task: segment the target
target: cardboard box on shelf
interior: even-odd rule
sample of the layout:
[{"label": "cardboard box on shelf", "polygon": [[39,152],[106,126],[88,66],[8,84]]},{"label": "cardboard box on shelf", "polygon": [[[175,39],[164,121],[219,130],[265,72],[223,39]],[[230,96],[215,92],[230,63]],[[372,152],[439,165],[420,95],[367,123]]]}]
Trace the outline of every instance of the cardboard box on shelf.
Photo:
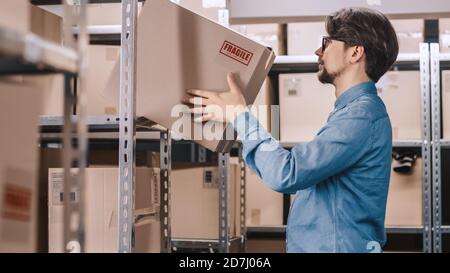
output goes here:
[{"label": "cardboard box on shelf", "polygon": [[[22,82],[26,84],[30,84],[40,89],[40,94],[43,98],[43,102],[44,104],[42,110],[41,115],[46,115],[61,116],[63,113],[63,99],[64,93],[63,84],[64,82],[63,75],[57,74],[51,74],[47,75],[27,75],[23,76]],[[39,7],[31,5],[30,11],[31,17],[31,24],[30,31],[35,34],[40,36],[42,38],[58,44],[62,43],[62,18]]]},{"label": "cardboard box on shelf", "polygon": [[[114,102],[105,97],[102,93],[119,53],[119,47],[115,46],[101,45],[89,45],[87,51],[88,63],[86,77],[86,88],[85,93],[87,97],[86,102],[86,110],[88,115],[113,115],[118,114],[118,105],[115,105]],[[45,98],[43,111],[40,115],[57,116],[63,115],[64,84],[63,86],[64,79],[62,75],[54,74],[56,75],[23,76],[25,82],[33,84],[41,88],[43,97]]]},{"label": "cardboard box on shelf", "polygon": [[37,248],[37,205],[38,190],[37,186],[38,166],[38,116],[42,106],[39,90],[30,86],[4,82],[0,80],[0,127],[3,128],[0,133],[0,234],[0,252],[35,252]]},{"label": "cardboard box on shelf", "polygon": [[[281,141],[286,142],[308,141],[313,139],[315,135],[326,122],[328,116],[333,109],[335,100],[333,87],[330,85],[324,85],[319,82],[315,73],[305,73],[303,74],[282,74],[279,76],[280,82],[279,94],[280,98],[280,131]],[[415,139],[421,139],[421,109],[420,76],[419,71],[389,71],[377,82],[378,94],[385,104],[392,124],[394,140]],[[404,101],[404,98],[408,98],[408,103],[398,103]]]},{"label": "cardboard box on shelf", "polygon": [[[85,181],[86,191],[85,230],[86,234],[85,247],[85,252],[117,252],[118,184],[118,168],[110,168],[93,167],[86,169],[86,177]],[[136,168],[135,213],[136,222],[136,252],[160,252],[160,225],[158,220],[148,218],[152,213],[159,212],[160,201],[159,190],[159,168]],[[49,174],[49,252],[62,252],[63,240],[63,172],[62,168],[50,168]],[[77,169],[71,169],[75,175]]]},{"label": "cardboard box on shelf", "polygon": [[0,3],[0,27],[17,31],[24,33],[30,32],[30,4],[28,0],[2,0]]},{"label": "cardboard box on shelf", "polygon": [[219,20],[219,9],[221,8],[216,5],[207,5],[209,4],[207,3],[212,1],[198,0],[181,0],[177,1],[174,2],[177,2],[181,6],[194,12],[213,21],[218,22]]},{"label": "cardboard box on shelf", "polygon": [[304,22],[302,23],[292,23],[288,24],[288,33],[287,37],[288,49],[288,55],[314,55],[314,53],[320,46],[321,48],[322,37],[328,35],[325,28],[325,22]]},{"label": "cardboard box on shelf", "polygon": [[31,5],[31,22],[30,31],[40,37],[52,42],[59,44],[62,42],[62,18],[59,16],[49,12],[37,6]]},{"label": "cardboard box on shelf", "polygon": [[119,105],[104,96],[103,91],[108,81],[117,59],[120,53],[120,47],[116,46],[100,45],[90,45],[88,48],[88,59],[89,63],[87,68],[86,81],[87,108],[86,109],[88,115],[114,115],[119,113]]},{"label": "cardboard box on shelf", "polygon": [[[245,97],[248,104],[252,104],[257,95],[266,76],[270,69],[275,57],[271,50],[235,32],[169,1],[155,0],[145,4],[138,19],[137,66],[137,115],[146,117],[155,122],[167,128],[174,126],[179,129],[180,137],[191,139],[213,151],[228,151],[231,147],[233,140],[223,140],[224,135],[223,124],[219,123],[194,124],[190,114],[183,114],[184,109],[181,105],[182,99],[187,97],[186,89],[198,89],[218,91],[224,91],[229,89],[226,78],[227,72],[235,72],[239,74],[239,84],[242,88]],[[105,90],[106,96],[117,102],[119,98],[119,60],[118,60]],[[207,131],[217,137],[213,140],[207,140]],[[229,124],[228,133],[232,138],[233,132]],[[165,25],[164,29],[160,29],[159,25]],[[180,104],[179,109],[173,108]]]},{"label": "cardboard box on shelf", "polygon": [[280,113],[280,140],[283,142],[299,142],[312,140],[319,131],[326,123],[329,114],[333,111],[335,98],[334,89],[332,85],[324,85],[318,81],[316,73],[303,73],[299,74],[279,74],[279,91]]},{"label": "cardboard box on shelf", "polygon": [[439,35],[440,41],[439,39],[440,48],[440,52],[443,53],[450,53],[450,18],[440,18],[439,21]]},{"label": "cardboard box on shelf", "polygon": [[275,191],[266,186],[262,180],[250,169],[247,166],[246,173],[246,226],[281,226],[283,223],[283,194]]},{"label": "cardboard box on shelf", "polygon": [[399,45],[399,53],[420,53],[420,43],[422,43],[424,39],[424,19],[397,19],[395,20],[391,20],[391,24],[392,24],[396,32]]},{"label": "cardboard box on shelf", "polygon": [[278,40],[278,24],[251,24],[249,25],[235,25],[229,26],[234,30],[235,30],[244,35],[260,43],[265,44],[271,47],[275,54],[279,55]]},{"label": "cardboard box on shelf", "polygon": [[[301,23],[292,23],[288,24],[288,55],[314,55],[314,52],[321,46],[322,36],[328,36],[325,27],[325,22],[303,22]],[[424,23],[423,19],[404,19],[400,20],[390,20],[397,34],[399,45],[399,53],[419,53],[419,44],[423,41],[424,37],[423,33],[424,27]]]},{"label": "cardboard box on shelf", "polygon": [[413,166],[411,174],[402,174],[391,170],[391,175],[388,196],[385,221],[385,226],[421,226],[423,222],[422,215],[422,159],[418,157]]},{"label": "cardboard box on shelf", "polygon": [[[394,140],[413,139],[421,139],[421,100],[420,77],[420,71],[389,71],[381,78],[377,84],[378,94],[386,106],[387,110],[392,126]],[[407,102],[404,98],[408,98]]]},{"label": "cardboard box on shelf", "polygon": [[443,134],[443,138],[447,140],[450,140],[450,70],[444,70],[446,71],[442,71],[441,81],[442,91],[442,97],[441,95],[442,101],[442,122],[443,126],[442,130]]},{"label": "cardboard box on shelf", "polygon": [[[171,213],[172,238],[197,239],[219,239],[219,178],[218,167],[199,167],[195,168],[173,170],[170,175],[171,183]],[[230,237],[240,234],[239,213],[240,206],[239,191],[239,187],[240,175],[238,165],[231,163],[229,171],[229,209]]]}]

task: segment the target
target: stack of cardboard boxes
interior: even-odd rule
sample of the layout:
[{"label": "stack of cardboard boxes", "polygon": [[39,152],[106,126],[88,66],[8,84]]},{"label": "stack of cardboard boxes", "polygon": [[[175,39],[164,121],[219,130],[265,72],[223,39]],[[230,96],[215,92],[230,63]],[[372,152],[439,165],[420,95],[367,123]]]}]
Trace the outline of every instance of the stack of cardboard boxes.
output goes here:
[{"label": "stack of cardboard boxes", "polygon": [[[218,167],[196,167],[192,168],[174,170],[170,173],[171,187],[171,213],[172,237],[179,239],[219,239],[219,171]],[[229,233],[231,237],[240,236],[240,167],[236,164],[230,163],[228,176],[229,186],[228,198],[229,210],[228,220],[229,222]]]},{"label": "stack of cardboard boxes", "polygon": [[[322,36],[328,36],[325,27],[325,22],[309,22],[307,23],[292,23],[288,24],[288,55],[313,55],[316,50],[321,47]],[[390,20],[397,33],[399,44],[399,49],[400,53],[419,53],[419,44],[423,41],[424,19],[411,19],[407,20]]]},{"label": "stack of cardboard boxes", "polygon": [[[3,128],[0,136],[0,252],[35,252],[37,248],[37,212],[38,190],[37,184],[38,164],[38,121],[39,115],[43,110],[43,96],[39,87],[29,82],[24,82],[22,76],[0,77],[0,127]],[[41,31],[45,26],[52,23],[49,21],[42,21],[39,12],[30,5],[29,1],[23,0],[6,0],[0,2],[0,27],[5,29],[19,32],[23,34],[35,31]]]},{"label": "stack of cardboard boxes", "polygon": [[41,95],[37,89],[32,86],[8,82],[0,80],[0,108],[3,114],[0,115],[0,128],[3,128],[0,134],[0,246],[0,252],[36,252],[37,214],[37,199],[38,147],[38,116],[42,106]]},{"label": "stack of cardboard boxes", "polygon": [[[91,167],[86,169],[85,184],[85,252],[117,252],[118,248],[118,168],[114,167]],[[136,171],[135,198],[135,224],[136,252],[160,252],[160,224],[159,217],[160,195],[159,168],[138,167]],[[63,252],[63,214],[64,210],[63,203],[64,198],[63,191],[63,169],[50,167],[49,172],[49,244],[49,252]],[[75,201],[80,193],[75,191]],[[77,170],[73,168],[73,173],[75,176]]]},{"label": "stack of cardboard boxes", "polygon": [[265,185],[261,178],[254,173],[248,166],[246,169],[246,226],[281,226],[283,223],[283,194],[275,191]]}]

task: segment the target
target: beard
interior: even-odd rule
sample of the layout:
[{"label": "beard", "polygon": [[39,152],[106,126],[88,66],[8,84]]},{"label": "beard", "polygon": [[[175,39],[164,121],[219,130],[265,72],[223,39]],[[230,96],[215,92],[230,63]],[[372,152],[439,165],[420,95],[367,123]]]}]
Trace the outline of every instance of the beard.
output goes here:
[{"label": "beard", "polygon": [[326,68],[322,65],[322,70],[319,70],[319,71],[317,75],[320,82],[326,84],[333,84],[336,78],[340,75],[342,71],[340,71],[333,73],[329,73]]}]

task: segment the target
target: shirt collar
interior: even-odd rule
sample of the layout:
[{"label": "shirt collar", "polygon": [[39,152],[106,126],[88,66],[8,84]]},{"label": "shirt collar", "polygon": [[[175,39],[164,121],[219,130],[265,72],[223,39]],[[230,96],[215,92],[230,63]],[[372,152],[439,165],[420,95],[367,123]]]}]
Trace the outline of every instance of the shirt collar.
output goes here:
[{"label": "shirt collar", "polygon": [[365,94],[377,94],[377,90],[374,82],[372,81],[367,81],[354,86],[349,89],[345,91],[336,99],[335,104],[335,108],[336,110],[340,109],[344,107],[349,103],[361,96]]}]

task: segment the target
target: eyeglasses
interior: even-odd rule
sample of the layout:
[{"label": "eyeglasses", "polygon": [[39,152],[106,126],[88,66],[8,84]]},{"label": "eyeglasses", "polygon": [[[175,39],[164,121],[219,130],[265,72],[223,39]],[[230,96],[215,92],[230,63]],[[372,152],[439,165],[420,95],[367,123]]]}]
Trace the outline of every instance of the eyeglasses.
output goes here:
[{"label": "eyeglasses", "polygon": [[323,53],[327,47],[331,42],[333,40],[340,41],[345,43],[349,45],[355,45],[359,43],[352,41],[347,40],[349,39],[345,39],[337,37],[327,36],[323,36],[322,39],[322,45],[321,49]]}]

